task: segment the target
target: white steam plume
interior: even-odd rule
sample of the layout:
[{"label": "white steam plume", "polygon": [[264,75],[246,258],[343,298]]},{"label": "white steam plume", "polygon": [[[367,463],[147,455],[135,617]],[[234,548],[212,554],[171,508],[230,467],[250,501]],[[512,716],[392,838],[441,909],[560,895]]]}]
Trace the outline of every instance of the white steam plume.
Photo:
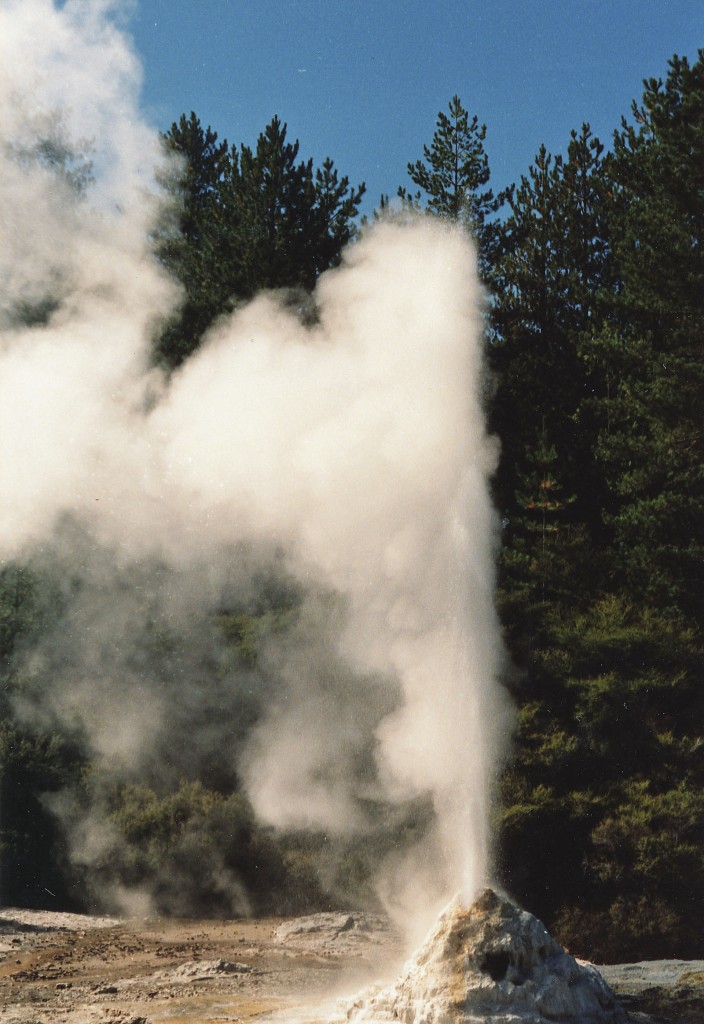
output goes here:
[{"label": "white steam plume", "polygon": [[[492,602],[495,520],[487,492],[497,448],[485,432],[481,404],[481,297],[472,245],[462,233],[428,219],[378,224],[347,250],[341,269],[324,275],[315,292],[319,321],[308,329],[270,297],[260,297],[215,331],[169,383],[149,369],[149,340],[155,321],[167,314],[176,293],[149,254],[146,238],[157,214],[152,177],[158,147],[135,106],[140,76],[133,55],[102,4],[67,3],[60,12],[47,0],[6,3],[0,12],[1,216],[8,227],[0,271],[3,329],[0,359],[0,558],[20,558],[53,544],[67,565],[75,547],[61,520],[81,524],[80,556],[90,585],[72,611],[72,652],[54,636],[34,656],[36,665],[59,664],[48,693],[35,689],[35,713],[82,724],[93,754],[111,761],[149,759],[170,710],[146,662],[127,658],[145,600],[182,625],[223,598],[223,552],[282,551],[286,571],[308,590],[296,627],[267,643],[259,669],[256,725],[232,742],[231,753],[260,816],[278,826],[310,826],[341,833],[367,828],[365,802],[396,803],[430,795],[438,829],[406,862],[425,871],[424,898],[429,904],[462,886],[471,895],[489,872],[488,810],[493,775],[504,740],[507,714],[496,682],[503,656]],[[51,117],[66,139],[93,138],[96,188],[86,200],[32,154],[32,141]],[[198,694],[187,693],[189,673],[181,673],[185,728],[207,686],[216,686],[219,716],[253,680],[198,677]],[[137,584],[137,565],[169,566],[177,585]],[[192,728],[191,743],[222,746],[224,733],[210,723]],[[110,728],[115,704],[140,709],[128,730]],[[32,327],[16,313],[47,299],[50,311]],[[404,865],[396,864],[392,886],[400,894]],[[240,587],[247,588],[252,572],[242,565]],[[205,649],[196,629],[193,650]]]},{"label": "white steam plume", "polygon": [[[50,0],[12,0],[0,6],[0,208],[3,238],[0,253],[0,325],[3,329],[0,383],[0,556],[15,555],[24,542],[42,539],[59,510],[100,500],[107,488],[114,491],[116,475],[132,471],[132,460],[119,464],[131,447],[129,432],[149,390],[146,339],[150,326],[171,307],[176,293],[148,252],[147,235],[156,213],[151,176],[161,155],[157,136],[144,124],[137,107],[140,68],[125,39],[107,16],[110,4],[69,2],[59,11]],[[97,178],[89,202],[81,200],[70,176],[89,161]],[[55,308],[50,327],[22,328],[21,312]],[[114,450],[106,461],[105,448]],[[144,444],[138,435],[131,443]]]},{"label": "white steam plume", "polygon": [[[151,421],[164,442],[171,473],[215,536],[236,524],[247,536],[259,532],[284,544],[293,564],[350,598],[343,648],[356,667],[401,679],[405,704],[378,727],[380,780],[385,796],[401,799],[432,791],[440,818],[449,879],[474,890],[486,873],[488,779],[500,743],[494,699],[500,652],[492,603],[494,522],[486,484],[495,460],[495,445],[485,436],[479,392],[481,368],[480,297],[470,245],[462,235],[428,220],[413,225],[383,224],[348,251],[343,268],[321,280],[317,293],[321,322],[312,332],[299,326],[271,300],[262,297],[213,336],[177,380]],[[291,825],[299,819],[328,828],[344,827],[344,805],[323,797],[315,781],[321,755],[321,723],[329,722],[335,736],[336,709],[314,704],[305,686],[292,682],[297,699],[281,707],[258,730],[248,760],[249,789],[261,811],[275,824]]]}]

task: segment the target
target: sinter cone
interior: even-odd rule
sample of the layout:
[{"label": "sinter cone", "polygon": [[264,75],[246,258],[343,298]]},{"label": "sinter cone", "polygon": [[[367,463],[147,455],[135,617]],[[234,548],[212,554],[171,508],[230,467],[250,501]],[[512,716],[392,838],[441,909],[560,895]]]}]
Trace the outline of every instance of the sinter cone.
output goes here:
[{"label": "sinter cone", "polygon": [[628,1019],[599,973],[592,967],[578,964],[551,936],[539,920],[487,888],[469,909],[457,899],[443,912],[428,937],[395,984],[375,994],[357,999],[348,1011],[348,1019],[355,1024],[473,1024],[487,1020],[495,1024],[563,1024],[621,1024]]}]

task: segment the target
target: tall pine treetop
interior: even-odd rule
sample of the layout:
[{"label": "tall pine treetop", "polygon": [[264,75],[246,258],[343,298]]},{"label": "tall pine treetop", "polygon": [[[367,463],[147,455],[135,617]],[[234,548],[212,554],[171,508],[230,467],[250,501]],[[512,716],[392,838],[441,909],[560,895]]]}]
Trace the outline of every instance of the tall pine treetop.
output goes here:
[{"label": "tall pine treetop", "polygon": [[480,124],[477,115],[471,117],[456,94],[449,103],[448,112],[439,111],[432,143],[423,147],[424,159],[408,164],[408,174],[419,190],[414,194],[400,186],[397,194],[405,204],[418,208],[424,203],[428,212],[447,218],[468,228],[477,240],[484,272],[492,261],[498,238],[496,224],[491,221],[509,195],[508,190],[495,197],[491,188],[486,188],[490,178],[489,160],[484,145],[487,125]]}]

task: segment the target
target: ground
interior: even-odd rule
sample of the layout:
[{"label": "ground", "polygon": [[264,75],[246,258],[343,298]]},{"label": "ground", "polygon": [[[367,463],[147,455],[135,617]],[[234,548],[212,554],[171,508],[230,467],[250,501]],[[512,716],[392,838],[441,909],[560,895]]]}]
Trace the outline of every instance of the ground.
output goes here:
[{"label": "ground", "polygon": [[[128,922],[55,913],[6,909],[0,912],[0,1023],[5,1024],[202,1024],[263,1020],[305,1024],[343,1018],[337,997],[350,996],[375,979],[392,978],[399,968],[403,952],[399,941],[383,918],[358,914],[318,915],[301,923],[276,920],[195,921],[151,920]],[[625,965],[603,969],[607,979],[633,1013],[651,1013],[651,1018],[635,1017],[670,1024],[702,1024],[704,1020],[704,961],[687,964]]]},{"label": "ground", "polygon": [[312,924],[291,934],[281,920],[190,921],[154,920],[125,922],[72,915],[6,909],[0,912],[0,1020],[5,1024],[188,1024],[195,1022],[250,1021],[269,1014],[287,1021],[325,1019],[337,993],[353,993],[378,975],[381,963],[400,959],[400,946],[391,932],[380,920],[358,915],[318,915]]}]

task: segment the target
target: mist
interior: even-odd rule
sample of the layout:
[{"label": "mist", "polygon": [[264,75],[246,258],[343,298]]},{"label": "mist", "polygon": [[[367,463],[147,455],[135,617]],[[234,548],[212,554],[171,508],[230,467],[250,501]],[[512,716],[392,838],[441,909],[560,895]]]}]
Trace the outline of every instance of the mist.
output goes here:
[{"label": "mist", "polygon": [[[366,835],[420,801],[432,808],[428,826],[379,864],[378,893],[392,912],[429,915],[458,888],[470,898],[492,873],[489,816],[493,783],[511,721],[499,681],[504,655],[492,599],[497,525],[487,486],[498,456],[483,419],[482,295],[471,241],[461,232],[430,218],[396,216],[366,228],[315,288],[315,322],[308,326],[275,295],[262,295],[212,330],[196,353],[171,377],[154,368],[150,355],[155,332],[181,298],[153,256],[151,239],[168,205],[156,182],[165,157],[139,110],[139,66],[110,4],[68,3],[59,11],[47,0],[5,4],[0,12],[0,214],[4,227],[0,304],[0,559],[33,567],[53,588],[56,608],[21,650],[22,689],[15,706],[23,720],[70,735],[106,778],[173,788],[184,778],[245,791],[260,821],[278,830],[315,830],[331,838]],[[102,782],[88,807],[67,794],[51,800],[69,835],[70,854],[91,874],[113,842]],[[252,659],[234,656],[222,626],[255,607],[277,627],[260,630]],[[247,912],[248,898],[235,874],[219,878],[232,911]],[[129,909],[150,894],[115,890],[112,896]]]}]

